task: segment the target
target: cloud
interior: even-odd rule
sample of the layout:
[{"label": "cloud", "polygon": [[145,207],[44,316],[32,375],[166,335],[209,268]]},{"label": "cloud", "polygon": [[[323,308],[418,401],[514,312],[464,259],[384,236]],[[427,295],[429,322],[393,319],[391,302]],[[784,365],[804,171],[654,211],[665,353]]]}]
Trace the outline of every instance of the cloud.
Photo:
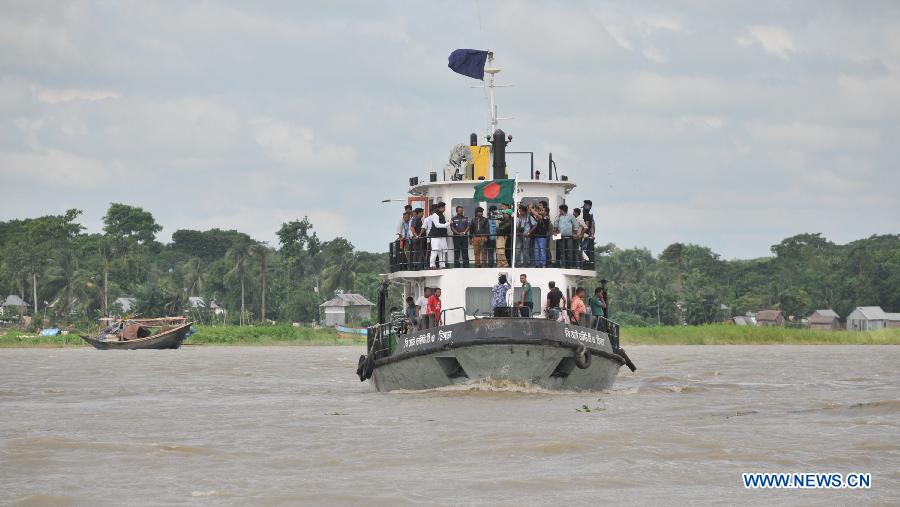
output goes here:
[{"label": "cloud", "polygon": [[792,35],[786,30],[778,26],[755,25],[748,28],[744,35],[736,37],[735,40],[740,46],[747,47],[759,45],[767,52],[785,60],[789,59],[791,55],[797,51]]},{"label": "cloud", "polygon": [[[458,47],[490,47],[496,51],[501,83],[516,85],[498,91],[499,106],[517,151],[535,151],[535,168],[546,167],[547,151],[577,184],[571,199],[592,198],[605,215],[604,240],[660,250],[673,240],[706,244],[727,257],[763,255],[786,234],[815,230],[839,240],[897,230],[890,218],[900,215],[896,138],[900,137],[900,10],[890,4],[793,3],[780,6],[729,3],[665,5],[520,2],[442,5],[387,0],[378,3],[244,4],[217,1],[177,4],[133,2],[12,3],[0,15],[0,171],[6,193],[0,203],[0,220],[62,211],[61,206],[82,208],[88,229],[96,230],[109,200],[124,200],[151,210],[166,228],[162,238],[179,228],[234,227],[271,242],[281,222],[310,214],[322,237],[345,236],[362,249],[384,251],[398,213],[379,199],[402,195],[408,176],[424,177],[444,164],[451,146],[485,130],[486,100],[476,82],[449,72],[445,57]],[[529,171],[524,156],[514,162],[522,173]]]},{"label": "cloud", "polygon": [[268,158],[277,163],[294,168],[314,168],[354,170],[354,149],[318,140],[311,129],[297,123],[280,121],[265,117],[252,119],[249,124],[254,140],[261,146]]}]

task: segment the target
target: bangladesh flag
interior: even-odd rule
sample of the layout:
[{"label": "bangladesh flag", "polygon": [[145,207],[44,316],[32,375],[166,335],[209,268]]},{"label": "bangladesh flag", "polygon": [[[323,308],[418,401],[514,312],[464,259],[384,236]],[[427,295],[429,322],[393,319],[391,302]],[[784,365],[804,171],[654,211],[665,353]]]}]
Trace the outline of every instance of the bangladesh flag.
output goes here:
[{"label": "bangladesh flag", "polygon": [[473,199],[476,201],[501,202],[511,204],[514,200],[514,191],[515,181],[510,179],[494,179],[496,180],[486,181],[479,184],[475,187],[475,191]]}]

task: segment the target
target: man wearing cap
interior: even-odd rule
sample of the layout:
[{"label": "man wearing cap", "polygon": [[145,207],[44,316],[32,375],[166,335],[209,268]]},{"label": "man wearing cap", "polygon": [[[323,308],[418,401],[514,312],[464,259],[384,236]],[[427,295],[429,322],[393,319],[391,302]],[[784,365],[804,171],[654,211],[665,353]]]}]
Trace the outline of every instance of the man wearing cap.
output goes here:
[{"label": "man wearing cap", "polygon": [[448,235],[449,221],[445,218],[444,213],[446,206],[445,202],[439,202],[435,207],[435,212],[428,218],[426,234],[430,239],[431,251],[429,265],[432,268],[440,268],[441,258],[445,268],[447,264],[447,252],[448,246],[447,239]]}]

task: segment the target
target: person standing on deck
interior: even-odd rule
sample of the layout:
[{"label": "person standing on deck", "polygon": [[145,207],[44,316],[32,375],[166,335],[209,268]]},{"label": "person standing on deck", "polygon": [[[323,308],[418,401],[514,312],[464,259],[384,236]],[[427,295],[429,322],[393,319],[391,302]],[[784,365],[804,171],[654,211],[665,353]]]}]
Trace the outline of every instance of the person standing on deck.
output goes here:
[{"label": "person standing on deck", "polygon": [[534,260],[535,266],[541,268],[546,267],[547,262],[549,235],[550,230],[549,221],[543,213],[543,207],[537,206],[529,205],[529,210],[534,224],[529,234],[534,247]]},{"label": "person standing on deck", "polygon": [[498,308],[508,307],[507,300],[507,293],[511,287],[507,280],[506,275],[502,274],[498,278],[498,283],[492,287],[492,300],[491,302],[492,308],[496,314]]},{"label": "person standing on deck", "polygon": [[497,232],[497,220],[496,218],[497,210],[496,206],[489,206],[488,211],[488,237],[486,243],[488,259],[488,267],[494,267],[495,265],[496,244]]},{"label": "person standing on deck", "polygon": [[577,287],[575,294],[572,298],[572,306],[571,310],[572,314],[572,323],[578,325],[584,325],[584,320],[586,316],[586,307],[584,300],[585,290],[581,287]]},{"label": "person standing on deck", "polygon": [[406,333],[410,332],[418,327],[418,315],[419,309],[413,300],[412,296],[408,296],[405,301],[406,301],[405,316],[408,322],[407,327]]},{"label": "person standing on deck", "polygon": [[447,263],[446,259],[448,247],[447,242],[449,223],[444,216],[445,207],[445,203],[441,202],[436,205],[435,211],[429,218],[427,225],[427,234],[430,239],[431,251],[429,265],[432,268],[441,268],[440,262],[442,258],[445,268]]},{"label": "person standing on deck", "polygon": [[469,257],[468,250],[469,246],[470,222],[469,218],[464,215],[464,208],[461,206],[456,206],[456,214],[451,220],[451,224],[450,229],[453,234],[454,256],[454,267],[469,267]]},{"label": "person standing on deck", "polygon": [[424,295],[419,297],[416,301],[417,308],[418,326],[420,330],[428,328],[428,313],[427,315],[428,300],[432,293],[431,288],[425,286]]},{"label": "person standing on deck", "polygon": [[548,285],[549,289],[546,298],[546,315],[548,319],[554,320],[558,320],[560,315],[559,311],[561,304],[565,304],[565,298],[562,292],[556,286],[554,281],[550,281]]},{"label": "person standing on deck", "polygon": [[424,265],[424,253],[425,249],[424,245],[425,241],[424,237],[424,212],[423,208],[415,208],[410,224],[411,245],[412,269],[417,270],[422,269]]},{"label": "person standing on deck", "polygon": [[478,206],[475,211],[475,216],[472,221],[471,228],[471,232],[475,267],[488,267],[486,242],[489,234],[488,221],[484,216],[484,209]]},{"label": "person standing on deck", "polygon": [[533,314],[534,302],[533,304],[532,288],[531,284],[527,281],[527,277],[524,273],[520,275],[520,283],[522,284],[521,299],[519,302],[520,312],[520,316],[525,317],[531,317]]},{"label": "person standing on deck", "polygon": [[586,255],[582,249],[582,240],[587,227],[581,215],[581,211],[578,207],[573,210],[573,217],[575,218],[577,229],[573,235],[573,247],[575,259],[575,267],[580,268],[583,261],[587,260]]},{"label": "person standing on deck", "polygon": [[441,299],[440,301],[441,292],[441,288],[435,288],[432,295],[428,299],[427,311],[428,313],[429,327],[441,326]]},{"label": "person standing on deck", "polygon": [[526,206],[522,204],[518,206],[516,226],[516,266],[529,266],[532,260],[530,232],[535,223],[533,219],[530,215]]},{"label": "person standing on deck", "polygon": [[606,306],[601,287],[597,287],[595,290],[594,295],[590,298],[589,303],[593,320],[591,327],[599,331],[604,331],[605,326],[603,326],[603,313]]},{"label": "person standing on deck", "polygon": [[497,267],[509,267],[508,257],[509,251],[507,247],[508,238],[512,231],[512,223],[511,214],[506,203],[500,203],[500,218],[497,227],[496,247],[497,253]]},{"label": "person standing on deck", "polygon": [[557,246],[559,266],[563,268],[569,268],[573,267],[574,261],[574,251],[573,236],[575,233],[577,225],[573,216],[568,214],[568,206],[564,204],[559,206],[559,214],[554,225],[554,232],[560,235],[560,239],[557,242]]},{"label": "person standing on deck", "polygon": [[584,200],[584,203],[582,207],[582,217],[586,225],[586,230],[582,238],[582,251],[586,252],[588,256],[588,262],[593,264],[594,258],[595,221],[592,211],[592,200]]}]

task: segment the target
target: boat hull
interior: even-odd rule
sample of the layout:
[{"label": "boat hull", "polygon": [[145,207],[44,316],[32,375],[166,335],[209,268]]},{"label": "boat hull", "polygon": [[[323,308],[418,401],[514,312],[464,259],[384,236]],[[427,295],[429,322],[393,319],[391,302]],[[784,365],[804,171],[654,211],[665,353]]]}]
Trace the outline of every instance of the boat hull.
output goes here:
[{"label": "boat hull", "polygon": [[98,349],[103,350],[128,350],[151,349],[176,349],[180,347],[182,343],[186,338],[192,323],[187,323],[164,332],[144,338],[124,341],[112,341],[100,340],[96,338],[82,335],[81,337],[84,341]]},{"label": "boat hull", "polygon": [[512,318],[494,318],[473,320],[399,336],[394,354],[374,360],[371,381],[378,391],[431,389],[482,380],[497,380],[535,385],[550,390],[604,390],[612,387],[619,370],[626,360],[614,353],[607,333],[542,319]]}]

